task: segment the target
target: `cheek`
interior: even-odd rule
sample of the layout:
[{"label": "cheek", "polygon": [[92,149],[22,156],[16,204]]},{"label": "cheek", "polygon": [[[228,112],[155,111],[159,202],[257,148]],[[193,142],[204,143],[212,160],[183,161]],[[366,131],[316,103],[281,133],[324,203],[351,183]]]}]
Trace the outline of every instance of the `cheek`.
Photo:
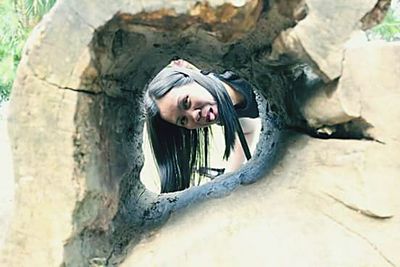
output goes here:
[{"label": "cheek", "polygon": [[196,124],[192,122],[189,122],[184,128],[188,129],[189,130],[193,130],[199,128],[199,125]]},{"label": "cheek", "polygon": [[203,88],[198,88],[195,93],[195,96],[202,100],[206,102],[213,102],[215,101],[213,97],[209,91],[207,89]]},{"label": "cheek", "polygon": [[207,91],[206,90],[205,97],[206,99],[207,97],[208,101],[213,102],[215,102],[215,100],[213,96]]},{"label": "cheek", "polygon": [[211,94],[207,94],[205,93],[201,95],[196,98],[196,100],[199,104],[204,105],[214,105],[214,103],[216,103],[215,99],[213,98]]},{"label": "cheek", "polygon": [[196,129],[196,126],[192,123],[188,123],[185,127],[186,129],[191,130]]}]

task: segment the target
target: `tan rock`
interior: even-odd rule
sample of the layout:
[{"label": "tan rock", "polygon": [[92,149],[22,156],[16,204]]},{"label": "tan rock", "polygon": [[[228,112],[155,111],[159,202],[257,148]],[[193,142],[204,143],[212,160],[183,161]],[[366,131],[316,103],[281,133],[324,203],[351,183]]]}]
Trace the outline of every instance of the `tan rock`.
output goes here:
[{"label": "tan rock", "polygon": [[362,120],[366,126],[361,130],[365,136],[385,142],[390,140],[394,141],[398,141],[396,129],[400,126],[397,119],[400,115],[400,111],[397,104],[400,94],[398,87],[400,82],[399,61],[400,44],[396,43],[374,42],[361,42],[350,45],[345,51],[343,63],[343,73],[339,80],[325,84],[311,92],[304,90],[295,93],[302,99],[306,99],[299,108],[310,127],[317,128],[342,124],[354,120]]},{"label": "tan rock", "polygon": [[341,72],[344,47],[344,43],[350,39],[355,31],[359,31],[362,27],[360,22],[367,12],[371,11],[377,2],[377,0],[357,1],[347,1],[343,0],[332,3],[323,3],[317,0],[305,0],[308,10],[308,15],[294,27],[286,31],[279,36],[273,46],[273,52],[270,58],[277,58],[283,54],[287,54],[293,57],[306,60],[325,76],[327,80],[333,80],[340,76]]},{"label": "tan rock", "polygon": [[[16,177],[16,208],[4,249],[0,255],[0,266],[78,266],[118,264],[128,257],[122,266],[131,266],[264,265],[344,266],[367,265],[383,266],[400,264],[395,249],[399,246],[398,225],[399,201],[395,189],[399,188],[398,140],[395,134],[399,126],[393,120],[398,115],[393,96],[397,96],[395,75],[379,71],[372,84],[376,87],[381,76],[388,80],[386,92],[390,92],[390,99],[378,96],[371,101],[373,87],[359,81],[365,74],[349,63],[362,58],[363,53],[346,56],[345,68],[349,71],[340,82],[347,102],[345,112],[336,105],[344,103],[341,97],[333,99],[316,99],[314,105],[319,108],[322,101],[327,101],[331,108],[325,114],[326,118],[344,121],[335,112],[341,112],[347,116],[358,116],[352,93],[360,94],[359,88],[367,88],[365,95],[361,94],[361,118],[374,126],[372,134],[382,138],[388,145],[375,142],[334,140],[324,141],[290,132],[281,140],[275,140],[278,130],[265,128],[253,160],[241,170],[209,184],[170,195],[156,195],[145,189],[138,178],[144,161],[141,148],[144,119],[141,100],[142,89],[150,77],[176,54],[192,57],[205,66],[213,63],[219,68],[237,66],[235,55],[243,54],[241,74],[253,71],[252,58],[242,52],[252,51],[262,58],[270,46],[260,42],[259,37],[250,33],[244,40],[239,39],[253,28],[267,32],[267,39],[277,35],[284,25],[291,25],[290,19],[278,15],[279,8],[272,7],[279,20],[270,31],[266,25],[255,25],[262,11],[260,1],[212,1],[209,5],[192,1],[107,1],[99,5],[93,1],[59,1],[34,31],[24,51],[12,95],[9,123]],[[309,57],[330,80],[341,75],[342,48],[358,26],[358,22],[373,6],[376,1],[339,1],[328,6],[322,0],[309,0],[309,15],[287,34],[297,58]],[[266,166],[271,168],[263,181],[245,187],[239,185],[256,181]],[[378,120],[381,113],[392,122],[393,130]],[[232,58],[224,58],[233,44],[238,44]],[[239,186],[239,190],[225,198],[212,201],[208,199],[226,196]],[[392,115],[384,112],[385,100],[393,111]],[[157,231],[171,213],[173,217],[165,227]],[[259,80],[280,80],[267,74]],[[373,56],[370,63],[386,66]],[[273,158],[274,145],[279,147],[277,158]],[[148,239],[135,247],[144,234]],[[344,12],[340,19],[335,17],[338,11]],[[273,91],[279,98],[286,93]],[[398,50],[390,48],[387,57]],[[262,115],[268,111],[262,102]]]},{"label": "tan rock", "polygon": [[300,92],[300,94],[306,94],[306,100],[300,108],[300,110],[309,125],[314,128],[320,128],[324,126],[330,126],[345,123],[360,116],[361,109],[361,105],[359,100],[360,96],[358,91],[349,91],[347,96],[343,96],[342,90],[337,90],[337,82],[331,82],[320,87],[310,94],[309,92]]},{"label": "tan rock", "polygon": [[[342,140],[320,140],[298,135],[291,135],[281,144],[284,154],[279,162],[264,179],[250,186],[240,188],[228,197],[189,207],[186,211],[176,215],[160,230],[151,234],[136,247],[121,266],[290,266],[294,265],[299,266],[397,266],[400,262],[396,249],[400,244],[400,234],[398,230],[400,199],[397,192],[400,185],[400,165],[397,160],[400,146],[390,147],[374,142]],[[392,217],[391,219],[376,219]]]},{"label": "tan rock", "polygon": [[347,49],[345,53],[345,58],[343,62],[343,73],[339,81],[338,87],[337,91],[343,96],[342,106],[347,107],[354,106],[354,94],[359,94],[359,100],[361,108],[360,117],[372,126],[367,132],[374,138],[384,142],[399,141],[397,129],[400,127],[400,123],[398,119],[400,115],[400,108],[398,104],[398,99],[400,99],[400,43],[371,42],[363,45],[355,46]]},{"label": "tan rock", "polygon": [[[63,245],[73,231],[73,225],[71,215],[75,207],[78,181],[72,179],[75,165],[74,158],[74,146],[73,142],[75,105],[77,100],[77,93],[59,89],[39,80],[27,71],[24,77],[20,75],[14,88],[12,98],[11,112],[9,120],[10,133],[12,140],[13,159],[15,164],[16,192],[14,218],[11,222],[9,235],[4,249],[1,254],[0,264],[4,266],[57,266],[63,261]],[[22,92],[17,88],[26,88]],[[57,145],[51,144],[52,139]]]}]

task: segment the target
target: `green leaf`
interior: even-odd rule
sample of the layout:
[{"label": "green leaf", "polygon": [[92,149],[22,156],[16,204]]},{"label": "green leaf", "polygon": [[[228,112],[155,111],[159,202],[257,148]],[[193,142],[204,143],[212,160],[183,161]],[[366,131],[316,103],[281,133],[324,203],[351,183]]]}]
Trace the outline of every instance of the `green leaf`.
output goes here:
[{"label": "green leaf", "polygon": [[29,34],[33,28],[40,20],[51,8],[55,4],[56,0],[1,0],[0,9],[0,102],[8,99],[15,76],[16,69],[21,57],[22,50]]},{"label": "green leaf", "polygon": [[376,38],[391,41],[393,40],[400,35],[400,17],[395,13],[393,9],[389,9],[383,21],[378,25],[371,29],[371,31]]}]

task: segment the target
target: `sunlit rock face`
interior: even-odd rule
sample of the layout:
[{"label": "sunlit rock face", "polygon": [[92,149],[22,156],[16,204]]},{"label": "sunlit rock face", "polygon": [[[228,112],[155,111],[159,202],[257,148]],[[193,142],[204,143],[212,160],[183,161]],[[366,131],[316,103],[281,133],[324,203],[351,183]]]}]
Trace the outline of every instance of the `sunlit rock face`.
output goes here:
[{"label": "sunlit rock face", "polygon": [[[12,94],[9,121],[16,180],[16,206],[0,261],[1,266],[304,266],[400,266],[397,249],[400,245],[399,218],[400,199],[396,189],[400,187],[399,140],[399,44],[367,43],[360,31],[378,22],[386,10],[389,1],[337,1],[328,5],[323,0],[297,1],[214,1],[204,2],[183,1],[105,1],[101,5],[92,1],[60,1],[34,31],[26,46]],[[237,172],[222,176],[212,182],[177,193],[158,195],[146,190],[139,179],[144,160],[142,146],[144,116],[141,101],[146,82],[175,56],[187,59],[201,68],[214,71],[233,70],[253,84],[257,91],[263,127],[254,157]]]}]

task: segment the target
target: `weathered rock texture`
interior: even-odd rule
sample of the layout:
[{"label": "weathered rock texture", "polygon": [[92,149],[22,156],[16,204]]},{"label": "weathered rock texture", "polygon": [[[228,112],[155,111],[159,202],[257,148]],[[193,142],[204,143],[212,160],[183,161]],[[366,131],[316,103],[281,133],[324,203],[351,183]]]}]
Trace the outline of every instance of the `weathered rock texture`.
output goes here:
[{"label": "weathered rock texture", "polygon": [[[1,266],[299,266],[400,266],[400,258],[396,249],[400,246],[400,198],[397,193],[400,183],[399,145],[400,48],[399,44],[367,43],[362,37],[362,30],[378,22],[390,2],[383,0],[342,0],[331,3],[322,0],[230,1],[104,1],[100,3],[73,0],[59,2],[34,31],[27,44],[14,87],[9,120],[16,176],[16,210],[0,261]],[[222,176],[212,182],[177,193],[157,195],[144,188],[139,179],[144,159],[141,149],[144,116],[141,101],[146,82],[174,56],[185,58],[202,68],[215,70],[232,69],[258,87],[263,129],[255,156],[239,172]]]}]

